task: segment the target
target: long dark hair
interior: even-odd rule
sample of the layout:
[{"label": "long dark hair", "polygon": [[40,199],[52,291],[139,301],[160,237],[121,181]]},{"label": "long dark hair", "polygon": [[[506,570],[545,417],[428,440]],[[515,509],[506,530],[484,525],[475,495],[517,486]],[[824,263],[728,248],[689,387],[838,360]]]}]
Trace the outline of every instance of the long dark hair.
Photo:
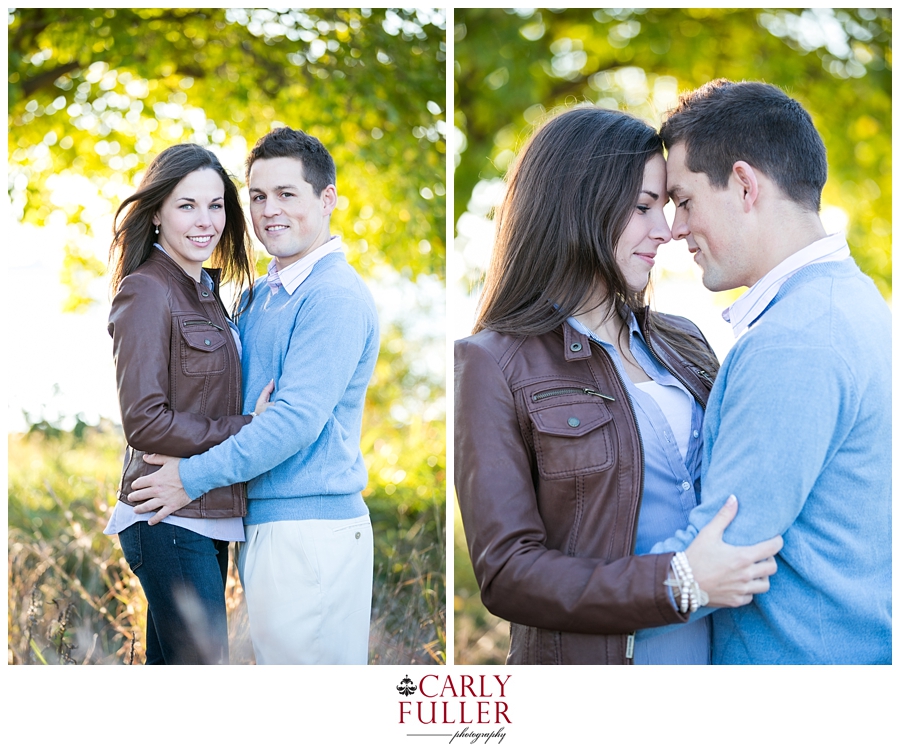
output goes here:
[{"label": "long dark hair", "polygon": [[151,254],[155,240],[153,217],[163,202],[185,176],[199,169],[212,169],[220,175],[224,186],[225,224],[221,238],[210,258],[211,264],[222,269],[221,281],[235,281],[238,293],[247,285],[252,291],[253,263],[250,252],[251,246],[237,188],[232,178],[224,169],[215,154],[200,145],[185,143],[167,148],[154,158],[148,167],[137,191],[121,203],[116,213],[113,225],[114,235],[110,248],[110,263],[112,267],[111,289],[116,292],[125,276],[135,271]]},{"label": "long dark hair", "polygon": [[[475,332],[485,329],[517,335],[540,335],[551,331],[589,304],[599,289],[605,293],[600,305],[611,305],[622,319],[646,307],[647,290],[630,291],[615,259],[616,244],[633,213],[642,186],[645,164],[656,155],[662,155],[662,142],[655,130],[640,120],[625,113],[593,107],[577,107],[548,120],[527,142],[507,175],[507,192],[497,212],[497,235],[482,294]],[[647,324],[693,361],[714,369],[707,352],[651,313]]]}]

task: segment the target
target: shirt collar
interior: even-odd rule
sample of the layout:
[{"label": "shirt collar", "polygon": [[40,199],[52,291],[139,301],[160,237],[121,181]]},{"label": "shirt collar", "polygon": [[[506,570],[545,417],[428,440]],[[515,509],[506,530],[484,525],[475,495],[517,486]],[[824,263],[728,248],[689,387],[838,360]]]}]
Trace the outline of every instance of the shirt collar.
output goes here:
[{"label": "shirt collar", "polygon": [[267,269],[268,274],[267,283],[270,289],[275,293],[281,286],[290,295],[304,282],[311,272],[315,264],[325,256],[335,252],[343,252],[341,237],[334,235],[328,241],[290,265],[279,271],[274,257],[270,262]]},{"label": "shirt collar", "polygon": [[[215,284],[211,276],[206,269],[201,267],[201,277],[200,282],[207,288],[212,291],[215,289]],[[177,264],[177,263],[160,243],[154,243],[153,246],[162,252],[170,259]]]},{"label": "shirt collar", "polygon": [[778,293],[782,286],[791,276],[804,267],[816,263],[839,261],[849,258],[850,251],[843,233],[835,233],[819,240],[794,253],[775,267],[746,291],[729,307],[722,312],[723,319],[731,324],[735,337],[740,337],[762,314]]},{"label": "shirt collar", "polygon": [[[595,333],[580,322],[573,316],[568,318],[567,323],[574,329],[580,333],[601,343],[605,341],[598,337]],[[626,323],[628,327],[629,332],[632,336],[637,335],[642,340],[644,339],[634,313],[629,311]]]}]

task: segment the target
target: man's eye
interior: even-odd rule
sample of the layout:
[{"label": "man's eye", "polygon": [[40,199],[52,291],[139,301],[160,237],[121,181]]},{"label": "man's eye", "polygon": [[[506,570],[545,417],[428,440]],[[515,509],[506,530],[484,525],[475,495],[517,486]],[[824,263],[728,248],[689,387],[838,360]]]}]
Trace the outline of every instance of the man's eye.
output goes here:
[{"label": "man's eye", "polygon": [[687,205],[689,200],[686,199],[678,203],[678,208],[686,208]]}]

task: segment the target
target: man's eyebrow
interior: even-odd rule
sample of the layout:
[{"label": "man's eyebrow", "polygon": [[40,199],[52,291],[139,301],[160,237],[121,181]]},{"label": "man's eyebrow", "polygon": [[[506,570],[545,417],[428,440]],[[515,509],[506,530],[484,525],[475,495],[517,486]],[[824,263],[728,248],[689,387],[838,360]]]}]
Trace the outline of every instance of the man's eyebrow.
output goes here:
[{"label": "man's eyebrow", "polygon": [[[273,191],[279,191],[287,189],[298,190],[297,186],[293,184],[286,184],[284,185],[279,185],[274,187]],[[248,190],[251,192],[265,193],[263,189],[251,186]]]},{"label": "man's eyebrow", "polygon": [[679,185],[677,184],[668,189],[667,192],[670,198],[674,200],[675,196],[680,193],[684,189]]}]

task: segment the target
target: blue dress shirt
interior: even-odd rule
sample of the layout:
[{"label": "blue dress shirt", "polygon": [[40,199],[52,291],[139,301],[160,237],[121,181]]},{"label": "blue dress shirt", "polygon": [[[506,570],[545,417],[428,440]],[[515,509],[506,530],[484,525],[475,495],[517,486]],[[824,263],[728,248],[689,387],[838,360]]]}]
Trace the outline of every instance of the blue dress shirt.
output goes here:
[{"label": "blue dress shirt", "polygon": [[[690,512],[698,503],[700,496],[700,483],[703,410],[687,389],[652,354],[641,333],[633,314],[628,321],[630,350],[635,360],[654,382],[680,389],[689,397],[691,406],[691,424],[686,457],[682,455],[668,419],[657,401],[649,394],[634,384],[628,376],[618,351],[613,345],[600,339],[573,317],[568,320],[570,325],[596,342],[610,355],[629,396],[637,422],[644,454],[644,478],[635,549],[635,554],[647,554],[655,544],[666,539],[687,526]],[[710,640],[708,618],[702,618],[673,629],[636,631],[634,657],[634,664],[708,664]]]}]

